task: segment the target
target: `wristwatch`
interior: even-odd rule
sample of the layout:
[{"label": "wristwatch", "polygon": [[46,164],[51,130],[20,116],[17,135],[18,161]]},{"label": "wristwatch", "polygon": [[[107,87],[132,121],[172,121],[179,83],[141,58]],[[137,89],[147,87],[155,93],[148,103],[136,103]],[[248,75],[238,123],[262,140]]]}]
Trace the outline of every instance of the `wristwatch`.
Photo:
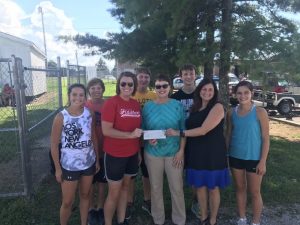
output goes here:
[{"label": "wristwatch", "polygon": [[185,131],[181,129],[180,130],[180,137],[185,137]]}]

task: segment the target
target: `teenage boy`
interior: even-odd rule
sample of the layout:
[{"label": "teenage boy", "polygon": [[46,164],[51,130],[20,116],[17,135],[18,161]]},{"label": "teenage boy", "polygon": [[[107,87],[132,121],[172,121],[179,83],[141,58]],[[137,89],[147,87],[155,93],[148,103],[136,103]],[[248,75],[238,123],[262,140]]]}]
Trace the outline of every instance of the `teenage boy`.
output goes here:
[{"label": "teenage boy", "polygon": [[[181,67],[179,71],[179,75],[181,78],[183,82],[183,87],[175,93],[171,95],[171,98],[175,99],[181,102],[184,108],[185,112],[185,117],[186,119],[189,115],[189,110],[193,103],[194,93],[196,86],[195,87],[196,71],[196,67],[192,64],[186,64]],[[195,215],[196,217],[200,219],[200,210],[196,194],[194,188],[193,189],[193,198],[192,203],[191,210]]]},{"label": "teenage boy", "polygon": [[[137,91],[133,97],[135,99],[140,103],[141,107],[142,108],[147,101],[153,100],[156,98],[156,94],[152,91],[149,90],[150,78],[151,74],[149,69],[141,67],[142,68],[136,68],[135,71],[137,78],[138,83],[137,87]],[[150,187],[149,176],[147,168],[145,164],[144,157],[144,150],[142,146],[141,151],[141,158],[142,158],[140,166],[142,174],[143,189],[144,195],[144,200],[142,205],[142,209],[145,211],[150,215],[151,215],[151,204]],[[134,195],[135,189],[135,179],[132,179],[129,188],[128,198],[128,202],[126,214],[126,219],[130,219],[133,212]]]},{"label": "teenage boy", "polygon": [[185,112],[186,119],[189,115],[189,110],[193,103],[194,93],[196,86],[195,87],[196,71],[196,67],[192,64],[185,64],[180,68],[179,73],[180,76],[183,82],[183,87],[175,93],[171,95],[171,98],[175,99],[181,102],[184,108]]}]

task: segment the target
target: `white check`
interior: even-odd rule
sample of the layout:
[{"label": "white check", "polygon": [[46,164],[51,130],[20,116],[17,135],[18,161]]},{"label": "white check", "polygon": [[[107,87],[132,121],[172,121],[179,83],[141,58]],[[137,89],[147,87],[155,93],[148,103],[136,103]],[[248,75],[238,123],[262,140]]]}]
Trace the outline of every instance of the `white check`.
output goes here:
[{"label": "white check", "polygon": [[144,140],[157,139],[164,139],[166,138],[165,131],[166,130],[144,130],[143,133]]}]

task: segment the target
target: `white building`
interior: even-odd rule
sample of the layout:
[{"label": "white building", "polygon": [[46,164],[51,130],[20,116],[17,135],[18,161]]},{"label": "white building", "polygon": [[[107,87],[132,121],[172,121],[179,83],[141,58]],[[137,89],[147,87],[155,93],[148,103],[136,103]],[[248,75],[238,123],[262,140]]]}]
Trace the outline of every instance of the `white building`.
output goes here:
[{"label": "white building", "polygon": [[[0,32],[0,62],[2,58],[9,58],[13,55],[22,59],[22,63],[24,67],[45,68],[45,55],[33,42],[14,36],[10,35],[6,33]],[[25,96],[34,96],[39,95],[47,91],[46,78],[46,73],[41,71],[31,71],[25,70],[24,75],[24,79],[27,86],[25,90]],[[13,69],[6,63],[0,63],[0,84],[2,85],[8,82],[10,85],[14,85],[11,71]]]}]

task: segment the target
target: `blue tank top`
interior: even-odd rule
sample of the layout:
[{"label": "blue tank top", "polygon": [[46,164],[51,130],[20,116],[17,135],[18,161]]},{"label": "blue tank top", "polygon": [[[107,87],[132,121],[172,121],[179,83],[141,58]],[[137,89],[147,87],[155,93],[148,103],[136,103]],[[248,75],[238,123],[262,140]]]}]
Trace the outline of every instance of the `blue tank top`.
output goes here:
[{"label": "blue tank top", "polygon": [[260,160],[261,156],[262,137],[260,123],[257,117],[256,108],[253,104],[251,111],[247,113],[247,114],[243,116],[239,116],[237,113],[238,109],[238,106],[234,108],[231,118],[232,124],[232,128],[231,139],[229,149],[229,155],[232,157],[244,160]]}]

